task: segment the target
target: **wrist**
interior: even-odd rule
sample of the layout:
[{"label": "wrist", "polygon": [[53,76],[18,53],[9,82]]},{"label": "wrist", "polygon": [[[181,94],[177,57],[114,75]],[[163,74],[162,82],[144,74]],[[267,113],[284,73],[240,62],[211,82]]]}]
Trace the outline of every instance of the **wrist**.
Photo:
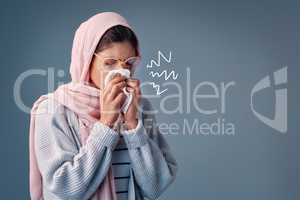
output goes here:
[{"label": "wrist", "polygon": [[138,120],[136,119],[129,121],[126,122],[125,120],[125,124],[127,128],[127,130],[135,129],[136,128],[138,124]]},{"label": "wrist", "polygon": [[114,124],[114,123],[107,121],[103,119],[100,119],[99,122],[109,127],[109,128],[113,128]]}]

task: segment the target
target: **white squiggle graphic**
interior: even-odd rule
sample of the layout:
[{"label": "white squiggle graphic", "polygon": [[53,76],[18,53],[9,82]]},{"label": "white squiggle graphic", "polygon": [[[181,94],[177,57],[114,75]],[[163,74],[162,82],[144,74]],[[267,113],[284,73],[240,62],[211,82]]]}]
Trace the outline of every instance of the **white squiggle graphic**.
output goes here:
[{"label": "white squiggle graphic", "polygon": [[169,89],[165,89],[161,91],[160,90],[160,85],[156,84],[154,83],[156,82],[150,82],[148,83],[152,85],[154,89],[156,89],[157,96],[158,95],[160,95],[168,90]]},{"label": "white squiggle graphic", "polygon": [[172,79],[175,80],[178,78],[178,73],[177,73],[173,70],[168,74],[167,75],[167,70],[163,70],[161,73],[157,72],[154,72],[152,71],[148,73],[153,77],[159,77],[159,78],[163,76],[164,74],[164,79],[167,80],[172,76]]},{"label": "white squiggle graphic", "polygon": [[[173,70],[170,71],[172,72],[168,72],[166,69],[161,72],[154,71],[152,70],[157,70],[161,65],[161,58],[169,64],[171,64],[172,57],[172,53],[170,50],[168,58],[159,50],[158,53],[158,57],[157,61],[153,59],[150,60],[150,64],[147,64],[147,69],[150,69],[149,75],[153,78],[161,78],[163,77],[165,81],[171,79],[176,80],[178,77],[178,73],[177,73]],[[158,84],[154,82],[149,82],[156,91],[156,95],[160,95],[168,90],[168,89],[161,90],[161,86]],[[154,67],[155,66],[157,67]]]},{"label": "white squiggle graphic", "polygon": [[156,61],[153,59],[151,59],[150,64],[151,65],[147,64],[147,68],[152,68],[153,66],[154,65],[158,67],[160,67],[161,61],[161,57],[168,63],[170,63],[172,58],[172,54],[170,50],[169,55],[169,56],[168,60],[160,50],[158,52],[158,60]]}]

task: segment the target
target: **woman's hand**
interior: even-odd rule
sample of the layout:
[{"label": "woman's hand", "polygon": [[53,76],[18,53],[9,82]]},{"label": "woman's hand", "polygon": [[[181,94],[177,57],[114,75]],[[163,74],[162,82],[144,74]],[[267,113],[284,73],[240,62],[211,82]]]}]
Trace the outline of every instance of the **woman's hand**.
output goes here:
[{"label": "woman's hand", "polygon": [[115,122],[118,118],[120,111],[120,109],[124,102],[126,98],[126,96],[122,90],[126,85],[126,79],[125,77],[120,75],[121,74],[116,74],[103,90],[100,91],[100,122],[110,127],[111,128],[113,127]]},{"label": "woman's hand", "polygon": [[137,79],[127,79],[127,90],[133,94],[133,100],[128,109],[128,110],[124,115],[125,124],[129,130],[132,129],[136,128],[138,121],[137,116],[140,103],[141,95],[140,85],[140,81]]}]

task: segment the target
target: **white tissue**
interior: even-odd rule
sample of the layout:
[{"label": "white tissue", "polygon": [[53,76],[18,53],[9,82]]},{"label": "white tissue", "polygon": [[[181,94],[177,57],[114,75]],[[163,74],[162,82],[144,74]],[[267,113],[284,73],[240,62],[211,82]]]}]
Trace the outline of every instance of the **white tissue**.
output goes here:
[{"label": "white tissue", "polygon": [[[113,77],[114,75],[118,73],[128,78],[130,77],[130,71],[127,69],[115,69],[117,70],[113,70],[109,71],[105,78],[104,83],[104,87],[106,87],[108,83]],[[126,113],[132,101],[133,95],[127,91],[125,87],[124,86],[123,91],[124,93],[127,97],[124,103],[121,108],[121,111],[124,113]]]}]

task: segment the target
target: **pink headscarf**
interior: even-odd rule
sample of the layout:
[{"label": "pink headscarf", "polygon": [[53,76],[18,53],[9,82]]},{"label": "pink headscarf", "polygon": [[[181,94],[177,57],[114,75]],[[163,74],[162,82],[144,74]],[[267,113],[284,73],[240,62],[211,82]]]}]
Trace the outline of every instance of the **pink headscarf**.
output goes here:
[{"label": "pink headscarf", "polygon": [[[117,25],[122,25],[131,28],[125,19],[117,13],[111,12],[105,12],[94,15],[86,21],[82,23],[76,31],[73,43],[71,60],[70,71],[72,82],[60,86],[52,93],[41,96],[33,105],[31,112],[29,145],[30,155],[29,159],[30,163],[30,195],[32,200],[42,200],[43,196],[42,177],[37,164],[34,146],[34,136],[35,114],[40,103],[46,99],[53,98],[70,109],[77,114],[79,120],[81,141],[84,145],[92,126],[100,118],[99,99],[100,90],[90,85],[89,80],[90,75],[89,72],[90,63],[98,43],[105,32],[110,28]],[[116,200],[114,181],[111,166],[103,182],[91,198],[91,200]],[[139,49],[137,54],[140,54]]]}]

